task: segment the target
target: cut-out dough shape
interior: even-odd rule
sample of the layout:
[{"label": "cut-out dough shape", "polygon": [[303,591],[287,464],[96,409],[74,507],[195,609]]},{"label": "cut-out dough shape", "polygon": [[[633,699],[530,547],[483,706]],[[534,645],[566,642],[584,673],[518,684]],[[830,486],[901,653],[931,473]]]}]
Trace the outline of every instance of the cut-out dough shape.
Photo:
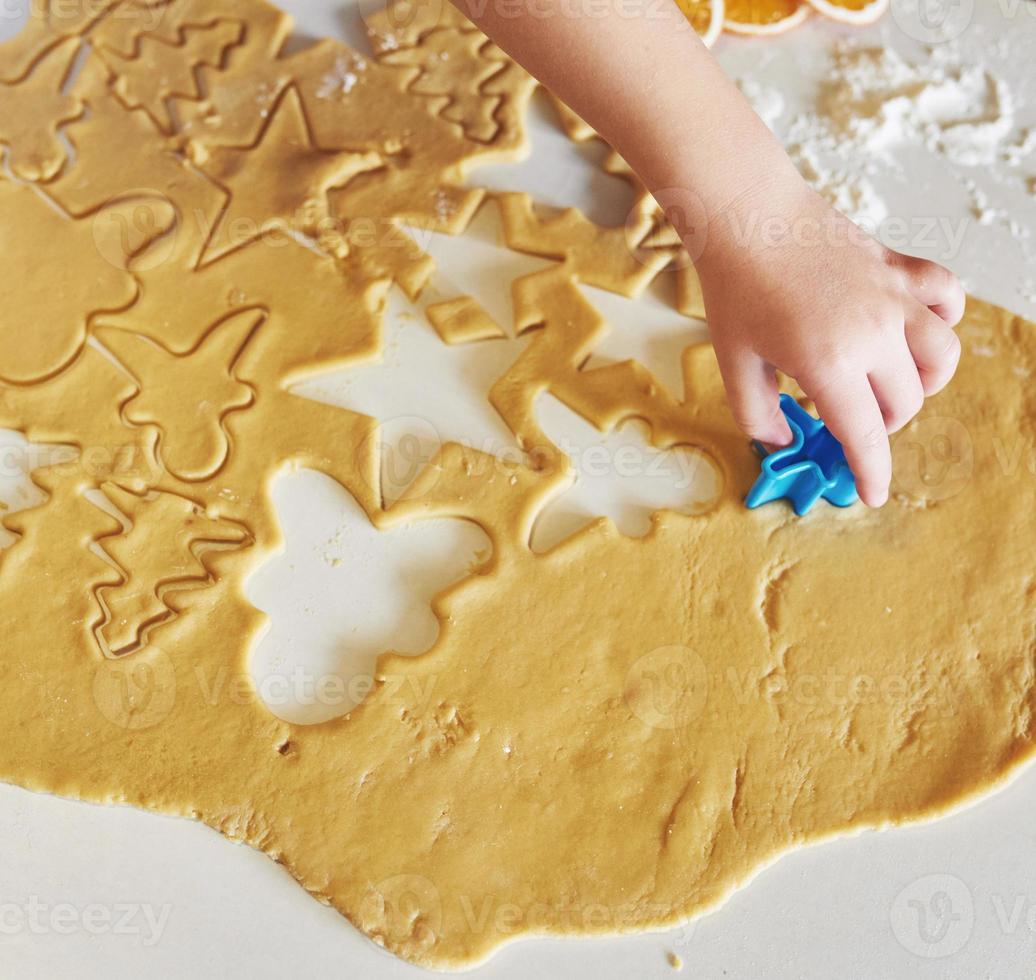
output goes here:
[{"label": "cut-out dough shape", "polygon": [[[306,87],[319,77],[315,90],[317,97],[333,104],[341,103],[365,79],[365,73],[351,70],[360,66],[356,55],[342,44],[325,39],[286,57],[264,57],[261,53],[266,41],[255,36],[254,24],[249,22],[245,45],[234,49],[219,69],[201,66],[198,70],[206,96],[201,100],[176,100],[175,105],[181,136],[198,147],[254,145],[267,122],[271,108],[290,86]],[[317,143],[327,149],[364,149],[362,141],[350,141],[344,147],[326,143],[318,136]],[[346,72],[352,72],[358,81],[346,83]],[[311,117],[307,120],[313,125],[317,122]]]},{"label": "cut-out dough shape", "polygon": [[39,60],[65,39],[80,37],[124,0],[34,0],[28,7],[28,18],[20,33],[0,43],[0,82],[13,83],[21,81]]},{"label": "cut-out dough shape", "polygon": [[[484,84],[504,70],[504,61],[499,57],[486,57],[484,53],[487,43],[482,33],[445,29],[432,32],[422,38],[418,46],[389,53],[382,56],[383,63],[414,69],[407,90],[420,96],[433,97],[437,113],[460,126],[469,137],[485,143],[496,135],[498,125],[494,114],[503,96],[483,94]],[[473,63],[481,67],[476,73],[472,72]]]},{"label": "cut-out dough shape", "polygon": [[112,657],[126,656],[143,649],[156,629],[181,613],[183,593],[213,585],[214,573],[206,563],[206,552],[219,547],[241,547],[249,543],[250,535],[245,527],[209,518],[193,501],[165,492],[137,495],[111,483],[103,486],[105,497],[130,521],[129,529],[100,538],[98,544],[117,567],[122,580],[117,584],[101,586],[96,593],[102,617],[93,630],[104,655]]},{"label": "cut-out dough shape", "polygon": [[455,299],[438,302],[427,307],[426,315],[445,344],[460,344],[489,339],[507,337],[502,329],[477,302],[472,296],[462,296]]},{"label": "cut-out dough shape", "polygon": [[256,397],[253,388],[235,377],[235,368],[243,351],[266,317],[261,311],[247,310],[229,315],[209,327],[199,345],[186,356],[175,356],[151,341],[122,331],[108,329],[97,332],[102,342],[121,361],[139,382],[142,389],[123,405],[124,418],[133,425],[159,428],[158,451],[160,460],[177,479],[193,482],[208,479],[221,468],[232,448],[224,422],[230,413],[248,408]]},{"label": "cut-out dough shape", "polygon": [[148,23],[155,18],[105,19],[91,35],[96,44],[125,58],[137,57],[145,42],[165,42],[166,56],[171,59],[184,52],[186,39],[192,30],[218,21],[246,23],[242,43],[235,45],[218,66],[195,63],[182,56],[177,75],[189,70],[196,77],[199,90],[205,93],[203,99],[172,97],[172,110],[182,135],[209,145],[252,146],[266,121],[270,107],[292,81],[300,60],[308,57],[310,52],[302,52],[298,58],[277,58],[291,31],[292,20],[285,12],[265,2],[242,5],[238,0],[178,0],[162,8],[157,23]]},{"label": "cut-out dough shape", "polygon": [[637,296],[673,260],[674,250],[658,249],[642,250],[637,247],[650,225],[640,218],[629,226],[605,229],[588,219],[576,207],[561,210],[537,207],[528,195],[520,193],[497,194],[507,245],[518,250],[566,261],[581,281],[631,297]]},{"label": "cut-out dough shape", "polygon": [[183,44],[176,45],[145,35],[134,58],[126,58],[116,52],[100,48],[100,55],[116,78],[112,89],[128,108],[142,108],[163,133],[173,133],[174,125],[169,115],[168,104],[172,99],[197,100],[202,97],[195,72],[203,65],[219,68],[228,50],[241,42],[244,34],[244,24],[232,21],[216,21],[208,25],[185,28]]},{"label": "cut-out dough shape", "polygon": [[[603,165],[610,151],[601,141],[580,142],[569,139],[564,133],[556,131],[549,99],[539,91],[526,116],[531,142],[527,155],[518,161],[502,164],[477,172],[477,181],[491,190],[502,193],[528,193],[545,206],[563,208],[577,200],[587,218],[601,226],[623,225],[637,203],[635,187],[626,174],[611,174]],[[547,185],[535,164],[529,165],[528,158],[534,159],[547,154],[552,162],[553,179]]]},{"label": "cut-out dough shape", "polygon": [[[269,111],[269,119],[255,147],[220,147],[207,151],[198,162],[202,170],[226,189],[228,197],[224,210],[218,218],[206,250],[206,260],[211,261],[254,240],[275,227],[309,232],[327,215],[326,196],[330,188],[340,187],[357,174],[380,166],[381,158],[374,153],[354,154],[321,151],[313,145],[298,93],[290,87]],[[291,173],[292,180],[284,180],[282,175]],[[307,209],[315,212],[310,218]]]},{"label": "cut-out dough shape", "polygon": [[[495,50],[482,59],[457,58],[455,63],[465,88],[479,104],[495,100],[495,134],[489,143],[479,143],[465,137],[461,126],[438,114],[447,96],[414,97],[406,88],[415,74],[411,69],[394,67],[381,61],[368,62],[347,97],[320,98],[327,69],[299,82],[315,133],[323,146],[367,144],[385,156],[385,170],[359,177],[343,190],[332,195],[333,213],[346,227],[355,218],[380,225],[396,222],[456,235],[463,232],[484,197],[482,189],[466,185],[469,173],[477,166],[518,157],[526,146],[523,115],[534,84],[509,61],[501,61]],[[464,50],[466,32],[452,30],[449,37]],[[495,71],[487,81],[479,82],[488,64]],[[475,35],[481,40],[479,50],[487,52],[483,35]]]},{"label": "cut-out dough shape", "polygon": [[713,455],[711,443],[689,417],[687,409],[641,364],[631,359],[591,369],[585,365],[608,334],[608,325],[563,266],[555,266],[514,281],[512,289],[516,323],[520,333],[541,326],[520,358],[494,386],[489,397],[527,452],[543,466],[558,458],[558,451],[535,418],[534,403],[538,393],[548,390],[602,431],[609,431],[629,416],[643,419],[650,427],[652,444],[661,447],[685,443]]},{"label": "cut-out dough shape", "polygon": [[[45,186],[48,193],[68,212],[78,217],[86,217],[129,195],[162,197],[193,225],[210,222],[224,199],[223,191],[197,171],[187,167],[179,155],[171,151],[168,142],[145,113],[129,111],[110,89],[108,69],[98,60],[89,58],[72,84],[71,93],[88,105],[88,116],[68,125],[65,131],[75,151],[76,163]],[[133,153],[113,153],[115,146],[132,146]]]},{"label": "cut-out dough shape", "polygon": [[[386,317],[388,328],[383,357],[374,371],[361,365],[339,374],[316,378],[294,388],[297,393],[368,415],[377,421],[376,445],[380,454],[381,492],[386,501],[395,500],[431,462],[444,444],[457,440],[485,454],[484,463],[492,469],[494,456],[519,461],[522,455],[512,434],[487,399],[487,392],[521,353],[526,341],[503,336],[479,342],[448,347],[420,317],[420,311],[395,294],[389,296]],[[414,378],[435,378],[441,396],[429,402],[425,385],[414,386]]]},{"label": "cut-out dough shape", "polygon": [[[90,485],[109,480],[150,483],[157,477],[159,468],[154,453],[154,432],[130,428],[123,423],[119,406],[137,391],[137,387],[124,371],[97,349],[88,345],[69,368],[42,383],[12,386],[0,384],[0,424],[7,428],[19,428],[32,442],[73,446],[80,451],[78,459],[68,467],[68,477]],[[50,467],[44,472],[51,474],[66,467]],[[94,406],[89,413],[83,413],[82,405]]]},{"label": "cut-out dough shape", "polygon": [[122,313],[98,317],[98,323],[145,336],[175,354],[185,354],[195,349],[215,321],[223,319],[228,310],[262,310],[270,317],[262,335],[262,355],[251,344],[248,353],[250,381],[281,386],[322,370],[329,370],[375,355],[380,336],[379,320],[375,312],[387,283],[369,282],[358,276],[346,277],[335,262],[280,232],[229,254],[218,262],[194,270],[193,259],[204,231],[193,224],[177,231],[172,253],[161,264],[148,262],[138,273],[142,287],[139,302]]},{"label": "cut-out dough shape", "polygon": [[715,473],[707,458],[685,446],[663,450],[652,446],[634,424],[626,423],[611,432],[602,434],[553,397],[541,396],[536,405],[542,428],[573,464],[573,485],[550,502],[538,516],[530,542],[535,551],[548,551],[598,517],[609,517],[621,533],[638,537],[650,531],[653,513],[666,509],[689,513],[701,513],[720,492]]},{"label": "cut-out dough shape", "polygon": [[[681,254],[681,241],[659,206],[625,160],[604,143],[609,152],[602,163],[603,172],[627,181],[634,191],[634,199],[623,226],[607,227],[597,224],[576,208],[551,209],[538,206],[528,195],[514,193],[498,194],[507,242],[513,248],[566,261],[569,267],[578,278],[592,285],[628,296],[635,296],[679,255],[681,267],[687,258]],[[600,137],[555,97],[550,95],[563,130],[573,142],[584,143]]]},{"label": "cut-out dough shape", "polygon": [[80,49],[80,41],[73,38],[57,44],[37,62],[28,78],[16,85],[0,85],[0,143],[7,147],[9,164],[14,175],[26,181],[46,181],[55,176],[66,162],[66,151],[57,136],[62,126],[79,117],[83,111],[82,103],[73,96],[64,94],[63,89]]},{"label": "cut-out dough shape", "polygon": [[218,21],[243,21],[246,27],[246,43],[237,53],[242,61],[251,62],[274,58],[293,28],[290,15],[271,4],[262,2],[242,4],[236,0],[121,0],[118,7],[96,24],[90,34],[91,42],[106,52],[113,52],[123,58],[137,57],[146,43],[159,42],[172,46],[182,46],[192,30],[206,27]]},{"label": "cut-out dough shape", "polygon": [[364,19],[372,48],[379,55],[414,46],[433,31],[447,28],[464,32],[477,32],[477,28],[453,4],[432,0],[392,0],[386,6],[364,13]]},{"label": "cut-out dough shape", "polygon": [[0,451],[4,464],[0,477],[0,550],[9,547],[17,540],[16,536],[5,528],[3,524],[18,512],[40,506],[47,498],[41,487],[33,481],[33,472],[40,468],[75,459],[75,450],[70,447],[32,444],[19,432],[0,429]]},{"label": "cut-out dough shape", "polygon": [[664,387],[667,392],[678,398],[683,395],[682,354],[687,348],[707,338],[701,324],[691,324],[668,304],[649,294],[635,301],[607,291],[584,287],[583,292],[609,324],[608,333],[594,345],[593,353],[584,365],[584,371],[590,371],[632,359],[646,368]]},{"label": "cut-out dough shape", "polygon": [[[634,188],[636,198],[625,230],[625,246],[634,258],[657,272],[664,268],[663,256],[674,263],[676,274],[676,309],[687,316],[704,319],[705,313],[700,283],[697,274],[676,230],[626,162],[612,150],[602,166],[605,172],[628,180]],[[624,274],[615,275],[616,261],[621,261],[621,245],[614,229],[587,227],[585,215],[564,211],[556,220],[565,220],[578,230],[578,250],[567,255],[585,281],[609,290],[629,295],[631,287],[636,293],[637,279],[628,284]],[[549,218],[540,229],[534,223],[534,204],[514,198],[502,202],[509,224],[509,240],[515,247],[557,256],[559,251],[551,236]],[[582,143],[601,137],[560,100],[548,92],[562,129],[573,142]],[[593,268],[602,264],[601,256],[607,256],[605,266],[609,274],[595,281],[581,270],[583,265]]]},{"label": "cut-out dough shape", "polygon": [[97,246],[91,223],[72,221],[60,215],[30,187],[0,179],[0,252],[4,257],[5,302],[0,313],[0,379],[14,383],[25,384],[42,379],[62,369],[76,356],[86,339],[88,320],[98,312],[119,310],[132,303],[138,291],[135,281],[125,270],[106,260]]},{"label": "cut-out dough shape", "polygon": [[[475,105],[484,111],[488,99],[498,98],[492,114],[497,127],[493,138],[485,143],[482,152],[474,155],[473,166],[480,166],[493,162],[517,159],[528,149],[525,120],[529,105],[537,87],[536,79],[494,45],[489,43],[482,48],[482,55],[491,60],[499,60],[503,65],[502,70],[488,78],[479,88],[480,98]],[[443,114],[447,118],[464,118],[458,107],[451,107]]]},{"label": "cut-out dough shape", "polygon": [[432,611],[434,597],[486,560],[490,551],[485,533],[469,521],[428,520],[377,530],[352,498],[331,480],[308,471],[279,480],[273,497],[286,538],[286,550],[248,581],[249,600],[271,616],[271,628],[252,655],[250,670],[269,709],[283,720],[309,725],[333,719],[355,708],[372,686],[377,658],[388,649],[407,656],[419,655],[433,645],[440,626]]}]

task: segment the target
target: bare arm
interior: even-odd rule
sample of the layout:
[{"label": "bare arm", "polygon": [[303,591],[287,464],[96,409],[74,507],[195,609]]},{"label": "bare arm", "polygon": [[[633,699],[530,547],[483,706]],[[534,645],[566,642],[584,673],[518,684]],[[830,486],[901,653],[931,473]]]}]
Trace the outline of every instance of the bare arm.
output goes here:
[{"label": "bare arm", "polygon": [[735,419],[748,435],[768,444],[785,445],[791,437],[779,408],[775,368],[797,379],[845,447],[864,502],[876,507],[887,499],[892,464],[887,435],[903,425],[954,375],[960,347],[952,328],[963,314],[963,289],[944,267],[888,250],[834,210],[805,184],[783,149],[699,39],[679,9],[667,0],[457,0],[458,5],[498,44],[594,127],[629,163],[662,204],[695,261],[701,277],[710,330]]},{"label": "bare arm", "polygon": [[[794,169],[785,152],[702,43],[676,4],[654,0],[621,0],[610,13],[601,2],[585,3],[538,0],[515,17],[516,3],[472,0],[458,4],[488,35],[585,119],[625,158],[651,190],[686,187],[692,175],[695,194],[715,210],[747,190],[763,174],[794,176]],[[723,138],[702,138],[713,133]]]}]

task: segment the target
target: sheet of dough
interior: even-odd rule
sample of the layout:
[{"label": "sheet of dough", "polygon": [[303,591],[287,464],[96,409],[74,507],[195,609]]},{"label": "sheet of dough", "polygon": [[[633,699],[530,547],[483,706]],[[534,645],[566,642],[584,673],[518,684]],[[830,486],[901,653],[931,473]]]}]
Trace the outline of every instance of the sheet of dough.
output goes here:
[{"label": "sheet of dough", "polygon": [[[710,908],[784,851],[840,833],[933,817],[1000,785],[1032,757],[1036,735],[1036,622],[1033,572],[1036,330],[1007,312],[972,299],[961,331],[965,353],[957,380],[896,438],[894,498],[881,512],[820,507],[800,521],[781,505],[748,512],[741,503],[759,464],[728,418],[712,351],[700,346],[685,353],[686,393],[677,401],[636,362],[582,370],[604,324],[576,287],[570,262],[515,283],[516,324],[532,338],[490,394],[532,465],[497,464],[450,444],[390,509],[380,501],[375,420],[291,395],[291,383],[328,369],[376,370],[383,299],[392,282],[416,290],[428,263],[390,234],[400,218],[460,233],[483,196],[463,182],[477,162],[519,152],[530,82],[449,22],[434,49],[469,52],[471,71],[420,88],[421,59],[389,65],[329,43],[279,58],[288,22],[261,2],[173,2],[150,33],[175,42],[189,25],[227,23],[207,43],[147,43],[125,23],[84,18],[61,34],[38,22],[10,51],[18,66],[61,56],[67,34],[130,56],[133,77],[111,85],[116,58],[91,57],[68,93],[87,114],[58,99],[29,144],[47,175],[59,150],[45,142],[58,121],[78,152],[37,188],[0,180],[0,249],[32,268],[59,269],[64,289],[40,290],[40,276],[12,277],[1,316],[0,425],[81,450],[77,462],[34,473],[50,499],[3,522],[21,538],[0,557],[4,644],[0,690],[9,736],[0,745],[0,778],[32,789],[191,817],[271,855],[311,891],[398,955],[432,967],[467,967],[522,934],[618,932],[666,926]],[[426,656],[381,658],[376,687],[351,715],[304,729],[274,719],[249,685],[248,660],[265,620],[245,599],[242,582],[282,544],[268,488],[278,471],[301,464],[338,479],[379,526],[445,515],[477,521],[493,541],[493,560],[436,600],[441,636]],[[570,464],[539,430],[531,405],[546,389],[604,429],[634,415],[647,420],[656,446],[696,445],[723,473],[723,494],[702,515],[658,514],[647,538],[629,540],[601,521],[542,555],[527,547],[534,515],[567,479]],[[200,59],[207,86],[184,97],[183,131],[171,140],[140,105],[154,64],[179,52]],[[264,234],[209,256],[205,249],[254,147],[265,163],[246,186],[268,204]],[[280,181],[301,156],[320,180],[317,198],[292,201]],[[19,71],[14,88],[53,83],[59,72]],[[117,233],[142,206],[155,222]],[[384,234],[364,238],[349,217],[372,221]],[[292,133],[290,145],[262,143],[270,133]],[[316,251],[288,233],[317,235]],[[68,214],[55,233],[52,204]],[[0,114],[0,133],[21,131]],[[84,342],[92,335],[118,362]]]}]

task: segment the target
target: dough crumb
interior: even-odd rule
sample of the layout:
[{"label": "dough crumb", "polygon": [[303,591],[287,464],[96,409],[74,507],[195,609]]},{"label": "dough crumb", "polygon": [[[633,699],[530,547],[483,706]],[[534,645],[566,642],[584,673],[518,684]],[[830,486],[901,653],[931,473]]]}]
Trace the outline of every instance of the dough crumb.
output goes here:
[{"label": "dough crumb", "polygon": [[672,969],[676,971],[681,971],[683,967],[683,962],[680,956],[674,952],[671,951],[667,953],[667,962]]}]

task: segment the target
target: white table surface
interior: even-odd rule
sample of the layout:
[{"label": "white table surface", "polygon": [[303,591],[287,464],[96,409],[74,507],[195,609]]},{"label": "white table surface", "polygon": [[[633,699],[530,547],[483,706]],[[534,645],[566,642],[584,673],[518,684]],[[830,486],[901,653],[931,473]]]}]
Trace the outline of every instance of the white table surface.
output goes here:
[{"label": "white table surface", "polygon": [[[600,940],[528,940],[513,944],[476,972],[484,980],[534,976],[610,978],[675,976],[664,955],[673,950],[694,978],[1020,978],[1036,976],[1036,772],[1031,769],[995,797],[933,824],[827,843],[784,857],[712,915],[669,933]],[[199,825],[121,808],[100,808],[0,786],[0,977],[274,978],[289,975],[379,980],[423,974],[375,947],[334,912],[316,903],[275,863]],[[359,671],[386,645],[419,653],[435,639],[436,625],[426,599],[458,576],[484,541],[478,530],[456,522],[437,522],[387,535],[371,532],[350,497],[325,478],[305,473],[282,480],[276,495],[289,546],[252,581],[249,592],[275,623],[255,657],[257,673],[282,667],[292,657],[332,660],[348,645]],[[919,241],[913,250],[943,258],[982,296],[1036,317],[1027,282],[1036,274],[1023,231],[1036,229],[1036,199],[1020,195],[989,167],[966,175],[1018,224],[974,217],[959,173],[924,153],[912,156],[907,177],[887,162],[877,162],[874,179],[894,214],[909,218],[932,212],[967,222],[963,246],[951,256]],[[359,376],[322,382],[322,397],[339,398],[384,418],[422,414],[448,436],[475,441],[509,438],[480,393],[513,354],[515,340],[485,353],[443,348],[420,319],[398,316],[410,304],[394,299],[384,371],[391,372],[392,386]],[[492,186],[526,190],[553,204],[581,204],[602,220],[621,220],[628,202],[624,186],[597,173],[598,151],[570,146],[538,104],[533,118],[533,159],[478,175]],[[717,51],[731,73],[780,89],[791,106],[811,98],[832,40],[846,32],[818,20],[771,43],[723,38]],[[495,216],[483,213],[469,242],[436,238],[441,292],[473,291],[504,324],[509,324],[508,281],[545,263],[495,247]],[[614,328],[598,357],[640,357],[668,384],[680,384],[674,357],[691,333],[659,298],[663,286],[638,303],[591,291]],[[649,508],[667,504],[666,491],[634,479],[587,478],[540,529],[551,541],[578,527],[590,513],[611,513],[628,534],[641,530]],[[1035,125],[1036,67],[1018,69],[1020,52],[1036,50],[1036,2],[977,0],[968,37],[1009,42],[1019,125]],[[352,4],[286,1],[304,34],[363,41]],[[557,405],[543,406],[549,430],[577,447],[639,437],[634,429],[603,438]],[[889,18],[861,35],[919,57],[918,43]],[[6,478],[0,499],[24,507],[25,480]],[[430,356],[446,380],[432,405],[425,380]],[[380,615],[360,621],[356,610],[371,603]],[[356,606],[341,608],[342,595],[355,595]],[[0,29],[11,34],[18,18],[8,18]]]}]

